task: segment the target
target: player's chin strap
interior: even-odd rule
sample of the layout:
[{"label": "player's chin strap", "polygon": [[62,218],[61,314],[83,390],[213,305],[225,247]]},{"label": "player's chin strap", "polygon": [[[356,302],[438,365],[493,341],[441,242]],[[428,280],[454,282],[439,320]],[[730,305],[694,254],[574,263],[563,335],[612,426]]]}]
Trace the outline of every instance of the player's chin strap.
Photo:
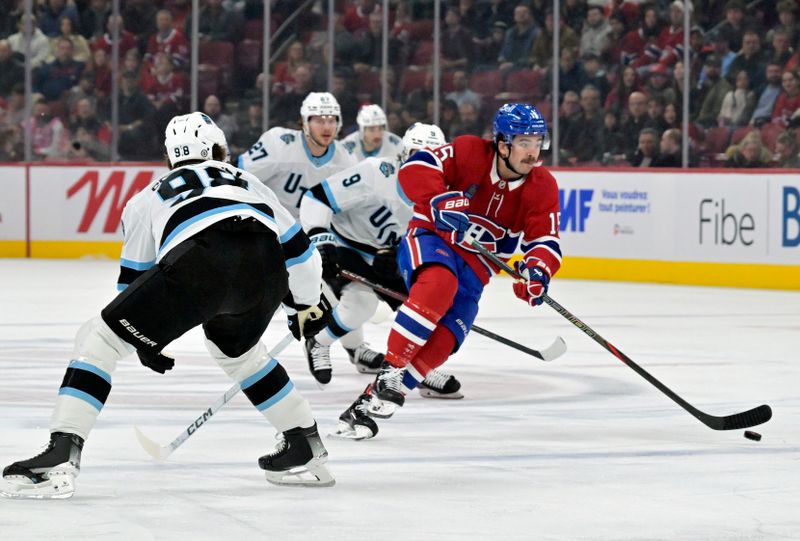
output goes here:
[{"label": "player's chin strap", "polygon": [[[501,156],[499,149],[498,141],[495,141],[495,151],[498,158],[503,160],[504,163],[508,169],[518,176],[517,178],[513,179],[506,179],[509,180],[516,180],[525,176],[525,175],[521,173],[514,169],[509,160],[510,156],[510,150],[508,156],[506,157]],[[506,144],[510,147],[512,145],[509,143]]]}]

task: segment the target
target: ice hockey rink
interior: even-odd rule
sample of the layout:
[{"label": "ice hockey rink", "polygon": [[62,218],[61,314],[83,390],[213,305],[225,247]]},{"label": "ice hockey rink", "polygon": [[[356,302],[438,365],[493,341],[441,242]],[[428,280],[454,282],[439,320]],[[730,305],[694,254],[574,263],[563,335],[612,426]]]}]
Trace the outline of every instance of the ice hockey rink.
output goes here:
[{"label": "ice hockey rink", "polygon": [[[167,349],[178,357],[175,369],[163,376],[147,370],[133,356],[119,363],[112,393],[84,450],[81,473],[73,499],[41,501],[0,500],[0,539],[198,539],[681,540],[800,540],[800,292],[553,280],[551,295],[674,391],[705,412],[723,416],[767,403],[775,410],[771,422],[753,429],[764,435],[760,443],[743,438],[743,431],[717,432],[706,427],[546,306],[532,310],[513,297],[509,279],[497,278],[485,292],[477,324],[534,348],[544,347],[560,334],[569,345],[566,355],[548,364],[473,333],[445,367],[462,381],[465,400],[429,400],[413,394],[395,418],[380,423],[380,433],[373,441],[326,441],[337,486],[325,489],[275,487],[266,482],[255,460],[274,446],[274,431],[240,393],[164,463],[155,463],[136,442],[134,424],[162,444],[172,440],[232,384],[204,352],[200,333],[192,331]],[[49,417],[78,326],[114,297],[117,267],[112,261],[0,260],[0,463],[4,465],[36,454],[47,441]],[[334,380],[323,392],[311,381],[299,343],[293,343],[278,357],[309,401],[325,434],[371,377],[355,373],[342,349],[334,345]],[[390,322],[366,325],[368,340],[382,350]],[[282,314],[264,335],[270,347],[287,333]]]}]

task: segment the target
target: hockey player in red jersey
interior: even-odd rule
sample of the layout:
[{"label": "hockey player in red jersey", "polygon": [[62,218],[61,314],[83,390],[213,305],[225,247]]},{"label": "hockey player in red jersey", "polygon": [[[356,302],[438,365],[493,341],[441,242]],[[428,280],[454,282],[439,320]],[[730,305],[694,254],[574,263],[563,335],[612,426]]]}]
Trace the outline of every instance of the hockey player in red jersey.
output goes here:
[{"label": "hockey player in red jersey", "polygon": [[486,141],[474,136],[457,137],[451,144],[418,151],[400,169],[399,180],[404,192],[414,203],[414,215],[398,253],[398,263],[409,290],[409,297],[398,312],[388,340],[386,362],[374,384],[371,412],[379,416],[390,416],[395,406],[403,406],[405,393],[416,387],[430,370],[439,366],[462,345],[474,321],[483,289],[499,268],[478,253],[470,243],[474,239],[502,259],[507,261],[520,247],[523,259],[516,267],[528,280],[513,283],[514,294],[534,306],[540,304],[551,278],[560,267],[561,257],[558,234],[559,210],[558,188],[554,177],[541,165],[540,152],[549,148],[549,137],[545,120],[535,107],[525,104],[505,104],[497,111],[494,121],[494,141]]}]

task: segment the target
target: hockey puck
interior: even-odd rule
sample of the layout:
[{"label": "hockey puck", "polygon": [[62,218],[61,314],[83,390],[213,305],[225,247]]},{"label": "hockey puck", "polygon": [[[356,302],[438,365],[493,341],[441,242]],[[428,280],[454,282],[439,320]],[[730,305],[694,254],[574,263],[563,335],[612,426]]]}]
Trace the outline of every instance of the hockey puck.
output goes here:
[{"label": "hockey puck", "polygon": [[752,440],[756,441],[760,441],[762,437],[759,433],[752,431],[748,430],[744,432],[744,436],[749,439]]}]

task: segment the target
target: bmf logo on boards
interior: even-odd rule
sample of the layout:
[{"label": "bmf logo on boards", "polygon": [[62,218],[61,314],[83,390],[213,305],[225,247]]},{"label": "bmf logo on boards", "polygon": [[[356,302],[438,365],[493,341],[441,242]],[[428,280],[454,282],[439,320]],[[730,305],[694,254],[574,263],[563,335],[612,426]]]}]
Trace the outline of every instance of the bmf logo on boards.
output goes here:
[{"label": "bmf logo on boards", "polygon": [[699,244],[711,243],[715,245],[739,245],[748,246],[753,245],[756,227],[752,214],[745,212],[729,212],[730,208],[726,209],[726,202],[724,197],[717,200],[710,198],[705,198],[700,201],[699,207]]},{"label": "bmf logo on boards", "polygon": [[781,238],[783,247],[791,248],[800,246],[800,191],[797,187],[784,186],[782,192],[782,211],[781,230],[782,234]]},{"label": "bmf logo on boards", "polygon": [[584,232],[591,209],[591,204],[594,193],[594,189],[571,189],[569,190],[559,189],[560,209],[560,231]]}]

